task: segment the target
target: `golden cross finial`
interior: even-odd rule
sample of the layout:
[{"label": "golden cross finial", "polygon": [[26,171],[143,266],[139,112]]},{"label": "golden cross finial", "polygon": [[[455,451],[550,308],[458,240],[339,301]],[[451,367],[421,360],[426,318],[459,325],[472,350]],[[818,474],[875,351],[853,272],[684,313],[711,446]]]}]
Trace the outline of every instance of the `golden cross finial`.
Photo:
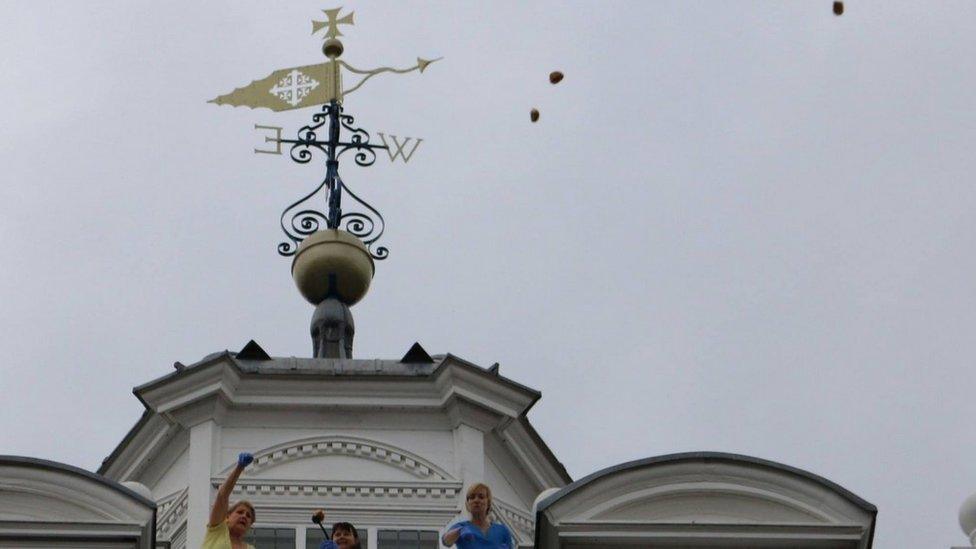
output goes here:
[{"label": "golden cross finial", "polygon": [[316,33],[324,27],[327,28],[325,35],[326,38],[335,38],[343,35],[339,29],[339,25],[343,24],[354,25],[353,18],[354,12],[351,12],[347,15],[339,18],[338,14],[342,10],[342,6],[338,8],[323,10],[327,17],[327,22],[312,20],[312,34]]}]

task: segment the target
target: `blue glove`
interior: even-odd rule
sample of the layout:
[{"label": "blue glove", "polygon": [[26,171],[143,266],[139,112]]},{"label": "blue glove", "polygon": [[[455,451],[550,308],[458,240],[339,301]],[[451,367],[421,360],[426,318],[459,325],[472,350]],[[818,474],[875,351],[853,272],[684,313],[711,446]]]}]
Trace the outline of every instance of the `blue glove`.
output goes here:
[{"label": "blue glove", "polygon": [[253,462],[254,456],[250,453],[245,452],[241,452],[238,457],[238,467],[244,468],[248,465]]},{"label": "blue glove", "polygon": [[470,541],[474,539],[475,535],[474,529],[470,526],[465,526],[460,529],[460,534],[459,539],[466,541]]}]

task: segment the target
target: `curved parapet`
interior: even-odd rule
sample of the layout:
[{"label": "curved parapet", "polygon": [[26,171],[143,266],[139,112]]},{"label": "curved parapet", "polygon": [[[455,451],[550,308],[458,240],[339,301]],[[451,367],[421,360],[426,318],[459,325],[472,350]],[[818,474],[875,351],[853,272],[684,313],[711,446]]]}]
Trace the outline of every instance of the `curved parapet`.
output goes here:
[{"label": "curved parapet", "polygon": [[693,546],[726,546],[731,542],[745,546],[797,546],[810,543],[834,543],[864,549],[871,548],[877,508],[829,480],[796,468],[748,456],[713,452],[695,452],[654,457],[617,465],[592,474],[567,486],[538,503],[536,518],[536,548],[604,546],[622,542],[639,545],[686,544]]},{"label": "curved parapet", "polygon": [[115,544],[123,542],[129,547],[152,549],[155,544],[155,503],[133,490],[109,479],[73,466],[41,459],[15,456],[0,456],[0,546],[32,546],[38,543],[78,546]]}]

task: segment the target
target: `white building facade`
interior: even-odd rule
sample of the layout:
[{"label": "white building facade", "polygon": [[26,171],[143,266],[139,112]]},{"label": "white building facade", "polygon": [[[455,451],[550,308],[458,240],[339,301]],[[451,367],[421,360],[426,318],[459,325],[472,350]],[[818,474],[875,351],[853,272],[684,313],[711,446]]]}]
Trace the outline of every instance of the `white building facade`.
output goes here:
[{"label": "white building facade", "polygon": [[[313,509],[325,508],[327,525],[342,520],[356,524],[366,549],[438,549],[443,528],[462,515],[464,490],[473,483],[486,482],[494,492],[494,519],[508,525],[520,547],[547,549],[621,549],[639,547],[669,549],[760,548],[872,549],[877,513],[875,506],[824,478],[789,466],[747,456],[713,452],[699,452],[653,457],[609,467],[573,482],[525,417],[541,394],[499,375],[497,367],[484,369],[451,355],[431,357],[417,345],[400,361],[382,360],[271,358],[252,341],[239,353],[220,352],[134,389],[147,410],[96,473],[32,458],[0,456],[0,547],[42,547],[164,549],[198,548],[201,544],[213,496],[242,451],[256,456],[237,484],[232,498],[252,501],[257,514],[252,542],[260,549],[315,549],[325,536],[311,520]],[[964,504],[959,520],[970,539],[976,539],[976,495]]]},{"label": "white building facade", "polygon": [[345,520],[358,526],[369,548],[439,547],[439,535],[447,524],[462,514],[464,488],[476,482],[486,482],[493,489],[496,519],[508,525],[521,547],[532,547],[534,536],[532,502],[546,489],[563,487],[572,480],[526,419],[526,413],[540,397],[540,393],[498,375],[497,369],[484,369],[451,355],[431,357],[417,347],[401,361],[375,360],[270,358],[253,342],[239,353],[220,352],[135,389],[135,394],[147,407],[142,417],[98,471],[112,480],[138,482],[148,487],[158,507],[157,539],[176,549],[200,547],[212,498],[240,451],[252,452],[256,459],[240,479],[231,500],[248,499],[256,506],[255,534],[261,546],[294,549],[318,546],[324,535],[310,520],[314,508],[326,509],[326,523]]}]

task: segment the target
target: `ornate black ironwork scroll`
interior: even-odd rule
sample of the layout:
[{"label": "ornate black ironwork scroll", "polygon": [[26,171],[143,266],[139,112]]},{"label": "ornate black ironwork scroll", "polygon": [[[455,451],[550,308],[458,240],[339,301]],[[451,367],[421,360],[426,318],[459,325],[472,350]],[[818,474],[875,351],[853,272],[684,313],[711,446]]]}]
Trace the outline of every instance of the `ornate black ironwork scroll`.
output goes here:
[{"label": "ornate black ironwork scroll", "polygon": [[[388,248],[374,245],[384,232],[385,224],[379,211],[353,193],[340,177],[338,171],[338,158],[350,149],[355,151],[354,160],[357,165],[370,167],[376,160],[375,149],[388,149],[386,145],[373,145],[369,143],[370,137],[368,132],[354,126],[354,116],[342,114],[343,108],[337,101],[333,100],[312,117],[312,123],[301,128],[294,140],[282,139],[281,143],[291,144],[290,156],[298,163],[309,163],[313,157],[314,150],[324,153],[327,157],[325,178],[314,190],[286,208],[281,215],[281,226],[290,242],[281,242],[278,246],[278,253],[283,256],[295,255],[298,246],[306,237],[319,230],[323,224],[330,229],[343,229],[361,239],[374,259],[381,260],[389,255]],[[341,202],[343,191],[362,207],[343,214]],[[312,199],[324,189],[324,198],[328,207],[326,211],[317,210]],[[350,134],[349,141],[340,141],[340,128],[345,128]],[[328,132],[328,140],[319,140],[317,131],[323,128]]]}]

